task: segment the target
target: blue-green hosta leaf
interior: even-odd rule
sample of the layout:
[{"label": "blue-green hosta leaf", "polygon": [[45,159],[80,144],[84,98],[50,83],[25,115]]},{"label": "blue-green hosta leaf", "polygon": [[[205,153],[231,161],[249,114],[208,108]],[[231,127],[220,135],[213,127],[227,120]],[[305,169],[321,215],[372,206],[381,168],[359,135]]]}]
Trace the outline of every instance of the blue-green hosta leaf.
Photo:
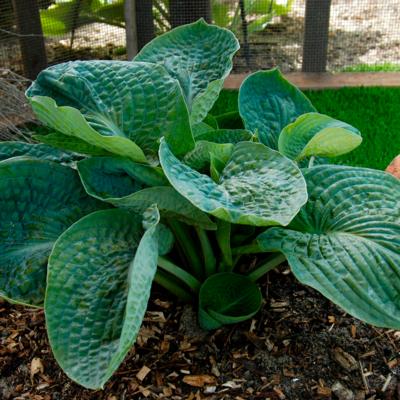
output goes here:
[{"label": "blue-green hosta leaf", "polygon": [[146,310],[152,283],[157,267],[158,247],[156,226],[158,218],[152,223],[147,222],[147,231],[142,227],[142,217],[120,209],[113,209],[93,213],[81,219],[62,234],[55,244],[49,260],[48,286],[46,292],[45,311],[49,340],[54,356],[64,371],[69,377],[83,386],[93,389],[102,388],[104,384],[118,367],[134,343]]},{"label": "blue-green hosta leaf", "polygon": [[217,329],[224,325],[236,323],[247,320],[257,313],[261,305],[262,299],[259,287],[247,277],[245,276],[229,272],[224,272],[210,276],[203,284],[200,289],[199,296],[199,322],[202,328],[208,330]]},{"label": "blue-green hosta leaf", "polygon": [[172,186],[160,186],[156,187],[146,188],[122,198],[109,200],[110,203],[118,207],[140,212],[146,207],[148,207],[152,204],[156,204],[163,218],[177,219],[189,225],[196,226],[208,230],[216,230],[216,225],[211,220],[208,215],[200,210],[178,192]]},{"label": "blue-green hosta leaf", "polygon": [[240,88],[239,95],[239,112],[244,121],[245,128],[254,133],[258,133],[259,141],[274,149],[278,149],[278,137],[282,129],[302,114],[316,111],[309,100],[303,93],[284,78],[278,69],[273,69],[269,71],[260,71],[252,74],[244,80]]},{"label": "blue-green hosta leaf", "polygon": [[227,163],[223,161],[216,157],[215,155],[211,154],[210,157],[210,176],[214,182],[218,183],[220,179],[221,174],[226,164]]},{"label": "blue-green hosta leaf", "polygon": [[111,153],[99,147],[94,146],[81,139],[77,137],[66,135],[59,132],[55,132],[45,135],[33,135],[33,139],[37,141],[59,149],[65,150],[81,154],[89,155],[94,156],[100,156],[111,155]]},{"label": "blue-green hosta leaf", "polygon": [[309,194],[309,201],[289,227],[292,229],[271,228],[258,237],[258,241],[263,251],[280,251],[285,255],[296,277],[303,283],[311,286],[352,315],[374,325],[400,329],[400,181],[383,172],[368,169],[339,166],[318,166],[305,171]]},{"label": "blue-green hosta leaf", "polygon": [[[181,220],[187,224],[199,226],[205,229],[215,229],[215,225],[206,214],[195,207],[170,186],[163,186],[169,183],[160,169],[141,164],[133,163],[126,159],[107,157],[93,157],[79,162],[77,168],[83,184],[88,194],[100,200],[105,201],[117,207],[126,209],[138,213],[142,213],[153,204],[157,204],[159,210],[164,218],[173,218]],[[146,186],[154,186],[147,189]]]},{"label": "blue-green hosta leaf", "polygon": [[192,105],[191,111],[190,118],[192,124],[196,124],[204,120],[217,99],[222,88],[224,83],[224,79],[217,79],[217,80],[210,82],[204,91],[199,93],[194,99]]},{"label": "blue-green hosta leaf", "polygon": [[218,123],[216,119],[213,115],[209,113],[204,119],[203,122],[212,127],[212,129],[219,129]]},{"label": "blue-green hosta leaf", "polygon": [[46,282],[47,260],[54,243],[61,233],[72,224],[85,215],[102,207],[101,203],[90,197],[86,194],[75,171],[70,168],[45,160],[21,158],[14,158],[0,162],[0,296],[16,302],[38,306],[43,303]]},{"label": "blue-green hosta leaf", "polygon": [[235,144],[241,141],[248,141],[252,140],[253,135],[249,131],[242,129],[219,129],[215,130],[209,130],[196,136],[196,141],[202,140],[217,143],[230,143]]},{"label": "blue-green hosta leaf", "polygon": [[304,158],[312,156],[329,157],[335,157],[349,152],[353,150],[362,143],[362,138],[360,133],[357,129],[346,123],[332,118],[326,115],[315,113],[302,114],[296,121],[284,127],[279,136],[278,147],[280,152],[290,158],[299,161]]},{"label": "blue-green hosta leaf", "polygon": [[8,159],[13,157],[26,156],[34,158],[57,162],[57,163],[68,164],[78,160],[82,158],[82,156],[69,152],[62,151],[47,145],[43,144],[33,144],[21,142],[13,141],[8,141],[4,142],[0,142],[0,161]]},{"label": "blue-green hosta leaf", "polygon": [[[105,138],[110,142],[125,139],[125,142],[133,142],[147,154],[155,154],[158,149],[158,139],[164,135],[177,154],[184,154],[194,146],[187,108],[179,84],[160,66],[143,62],[105,61],[76,61],[56,65],[41,72],[27,92],[28,97],[32,98],[34,110],[42,121],[62,133],[78,137],[92,144],[122,156],[127,155],[105,147]],[[76,121],[68,115],[58,118],[54,114],[58,109],[54,106],[40,102],[41,108],[37,104],[36,96],[48,96],[54,99],[58,106],[67,106],[76,108],[75,117],[81,119],[77,114],[81,113],[88,124],[100,137],[97,141],[93,140],[94,133],[88,134],[88,127],[83,127],[83,121]],[[66,115],[68,110],[61,107]],[[85,133],[79,133],[83,128]],[[79,128],[75,125],[79,123]]]},{"label": "blue-green hosta leaf", "polygon": [[204,122],[200,122],[198,123],[193,125],[192,128],[192,132],[195,139],[200,135],[210,131],[212,131],[216,128],[214,128],[210,125]]},{"label": "blue-green hosta leaf", "polygon": [[302,206],[307,200],[306,184],[300,171],[294,163],[276,151],[272,150],[260,143],[244,142],[236,144],[232,154],[221,174],[217,183],[208,176],[194,170],[176,158],[169,148],[167,142],[161,141],[159,156],[165,174],[174,188],[198,208],[223,220],[234,223],[262,226],[275,225],[287,225],[294,217]]},{"label": "blue-green hosta leaf", "polygon": [[219,94],[224,80],[232,70],[232,57],[239,48],[239,44],[233,33],[225,29],[210,25],[202,19],[194,23],[179,27],[153,40],[142,49],[136,57],[134,61],[144,61],[163,65],[170,75],[178,80],[182,88],[191,115],[191,119],[193,124],[201,121],[212,107]]},{"label": "blue-green hosta leaf", "polygon": [[57,106],[56,102],[50,97],[36,96],[31,99],[32,108],[37,116],[42,122],[66,135],[74,136],[82,140],[95,147],[101,148],[111,153],[129,158],[136,162],[146,163],[147,159],[141,148],[135,143],[126,137],[120,136],[104,136],[91,127],[79,110],[75,108],[67,106]]},{"label": "blue-green hosta leaf", "polygon": [[114,157],[92,157],[81,161],[77,165],[79,173],[85,188],[88,194],[105,201],[109,199],[127,196],[147,186],[154,186],[167,185],[168,181],[160,168],[144,164],[135,163],[126,158]]},{"label": "blue-green hosta leaf", "polygon": [[172,249],[175,242],[175,238],[171,230],[165,225],[160,223],[158,227],[158,254],[161,256],[168,254]]}]

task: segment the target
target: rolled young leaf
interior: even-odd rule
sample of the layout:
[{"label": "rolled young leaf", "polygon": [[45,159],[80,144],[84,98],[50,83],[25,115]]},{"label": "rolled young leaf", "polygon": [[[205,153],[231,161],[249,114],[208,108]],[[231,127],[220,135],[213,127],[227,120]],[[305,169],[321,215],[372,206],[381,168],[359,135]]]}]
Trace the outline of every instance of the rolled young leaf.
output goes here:
[{"label": "rolled young leaf", "polygon": [[0,162],[0,297],[4,297],[15,302],[38,306],[42,306],[46,284],[47,260],[54,243],[61,233],[80,218],[100,208],[105,208],[102,204],[86,194],[75,171],[70,168],[45,160],[21,158],[14,158]]},{"label": "rolled young leaf", "polygon": [[290,229],[272,228],[266,231],[257,238],[262,251],[280,251],[285,255],[296,277],[303,283],[316,289],[350,314],[373,325],[400,329],[400,181],[383,172],[368,169],[327,165],[310,168],[304,172],[308,187],[309,201],[292,223]]},{"label": "rolled young leaf", "polygon": [[243,81],[239,91],[239,111],[242,118],[244,120],[245,128],[254,133],[258,133],[259,141],[273,149],[278,149],[278,137],[282,129],[302,114],[316,111],[307,97],[297,88],[285,79],[278,69],[273,69],[269,71],[261,71],[253,73]]},{"label": "rolled young leaf", "polygon": [[204,119],[218,97],[224,81],[232,69],[232,60],[233,56],[239,48],[239,44],[233,33],[225,29],[210,25],[202,19],[194,23],[178,27],[165,34],[154,39],[144,47],[134,59],[136,61],[143,61],[162,65],[172,77],[178,80],[183,90],[184,96],[190,112],[192,124],[196,124]]},{"label": "rolled young leaf", "polygon": [[13,157],[26,156],[39,159],[51,161],[63,164],[68,164],[81,159],[83,157],[75,153],[68,152],[59,150],[53,147],[43,144],[34,144],[15,141],[5,141],[0,143],[0,161],[8,159]]},{"label": "rolled young leaf", "polygon": [[334,157],[345,154],[353,150],[361,144],[362,140],[361,134],[357,129],[346,123],[332,118],[326,115],[315,113],[302,114],[296,121],[286,126],[279,135],[278,147],[280,152],[290,158],[299,161],[307,157],[313,156],[328,157]]},{"label": "rolled young leaf", "polygon": [[153,204],[157,205],[162,217],[178,219],[188,224],[198,226],[204,229],[216,229],[215,225],[205,213],[195,207],[168,184],[167,180],[160,168],[133,162],[127,159],[115,157],[93,157],[81,161],[77,165],[82,182],[88,194],[100,200],[105,201],[117,207],[133,211],[137,213],[142,213]]},{"label": "rolled young leaf", "polygon": [[198,140],[200,141],[196,141],[195,148],[191,151],[186,154],[183,158],[183,162],[190,167],[199,171],[209,170],[210,162],[212,157],[221,160],[222,164],[226,164],[232,153],[234,145],[230,143],[216,143],[203,140]]},{"label": "rolled young leaf", "polygon": [[[142,149],[145,154],[155,154],[158,149],[158,138],[165,136],[176,154],[183,154],[190,150],[194,144],[191,132],[187,108],[179,84],[161,66],[140,62],[135,63],[120,61],[76,61],[56,65],[41,72],[36,80],[28,90],[26,95],[31,99],[34,110],[39,118],[48,125],[64,134],[76,136],[95,146],[103,148],[115,154],[130,157],[123,150],[122,141],[127,146],[132,142]],[[56,105],[40,98],[45,96],[53,98]],[[122,144],[117,148],[112,146],[113,142]],[[68,108],[63,106],[74,107],[75,113]],[[131,143],[131,152],[135,151]],[[92,132],[88,128],[94,130],[97,136]],[[83,126],[85,121],[89,127]],[[137,158],[133,161],[142,161]]]},{"label": "rolled young leaf", "polygon": [[203,284],[200,289],[199,296],[199,322],[202,328],[208,330],[217,329],[224,325],[236,323],[247,320],[257,313],[261,305],[262,299],[259,287],[247,277],[245,276],[229,272],[224,272],[210,276]]},{"label": "rolled young leaf", "polygon": [[167,143],[162,140],[159,155],[164,172],[173,187],[183,196],[202,211],[209,213],[223,220],[234,223],[260,226],[277,225],[287,225],[294,217],[307,200],[306,184],[300,171],[294,163],[279,153],[259,143],[243,142],[236,144],[231,156],[220,175],[217,184],[208,176],[194,170],[176,158],[169,148]]},{"label": "rolled young leaf", "polygon": [[71,379],[88,388],[95,389],[102,388],[123,360],[135,341],[146,310],[152,283],[157,267],[158,248],[156,227],[158,222],[157,214],[143,229],[142,217],[119,209],[94,212],[80,220],[72,226],[57,240],[49,260],[48,288],[46,292],[45,311],[49,340],[54,356],[64,371]]}]

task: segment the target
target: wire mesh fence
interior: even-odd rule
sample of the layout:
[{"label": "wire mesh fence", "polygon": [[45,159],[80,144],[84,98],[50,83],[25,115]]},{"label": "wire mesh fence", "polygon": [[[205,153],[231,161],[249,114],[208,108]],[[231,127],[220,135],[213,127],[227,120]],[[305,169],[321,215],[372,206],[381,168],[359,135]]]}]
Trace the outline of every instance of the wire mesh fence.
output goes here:
[{"label": "wire mesh fence", "polygon": [[355,71],[378,70],[400,70],[400,2],[396,0],[332,0],[330,15],[330,21],[328,55],[328,70],[335,71]]},{"label": "wire mesh fence", "polygon": [[[284,72],[301,70],[303,63],[306,0],[136,0],[136,36],[139,48],[153,36],[163,33],[178,25],[192,21],[202,16],[214,23],[234,31],[241,43],[241,48],[234,61],[234,72],[242,72],[279,66]],[[378,70],[400,70],[400,2],[396,0],[319,0],[330,4],[330,11],[327,60],[327,71]],[[74,59],[127,59],[127,50],[125,26],[124,0],[35,0],[40,10],[40,21],[48,65]],[[21,52],[21,26],[25,21],[17,21],[14,6],[17,0],[0,0],[0,66],[23,74],[23,58]],[[308,53],[320,57],[318,51],[312,48]]]}]

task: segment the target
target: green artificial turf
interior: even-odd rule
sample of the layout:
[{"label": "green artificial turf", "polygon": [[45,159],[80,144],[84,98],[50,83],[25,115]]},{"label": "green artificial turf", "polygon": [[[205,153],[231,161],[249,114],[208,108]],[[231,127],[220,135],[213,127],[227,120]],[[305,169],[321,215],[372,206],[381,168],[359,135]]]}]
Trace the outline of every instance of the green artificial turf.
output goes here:
[{"label": "green artificial turf", "polygon": [[398,64],[388,63],[385,63],[381,64],[359,64],[351,66],[345,67],[341,70],[339,71],[342,72],[396,72],[400,71],[400,65]]},{"label": "green artificial turf", "polygon": [[[400,88],[377,88],[345,88],[337,90],[305,91],[307,95],[319,112],[348,123],[359,129],[363,137],[363,142],[356,150],[333,161],[349,165],[368,167],[378,169],[384,169],[396,155],[400,154]],[[225,114],[217,118],[221,126],[233,128],[240,127],[240,122],[235,115],[237,111],[237,100],[238,92],[225,90],[221,94],[220,98],[214,106],[211,113],[216,116]]]}]

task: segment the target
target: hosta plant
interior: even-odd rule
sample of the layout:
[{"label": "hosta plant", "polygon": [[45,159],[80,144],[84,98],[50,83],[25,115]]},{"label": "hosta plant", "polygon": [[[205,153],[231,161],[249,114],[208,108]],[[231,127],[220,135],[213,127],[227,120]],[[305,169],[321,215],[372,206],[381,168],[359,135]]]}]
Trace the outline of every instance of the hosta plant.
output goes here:
[{"label": "hosta plant", "polygon": [[[385,172],[331,164],[328,159],[355,149],[362,141],[359,131],[346,123],[318,113],[308,99],[276,70],[255,72],[240,87],[238,107],[245,129],[226,129],[216,123],[222,119],[209,114],[232,67],[232,58],[239,46],[233,33],[201,21],[176,29],[152,41],[131,61],[78,61],[53,66],[42,72],[26,93],[37,116],[49,129],[49,134],[36,137],[40,144],[8,142],[0,143],[0,295],[9,301],[44,308],[52,353],[68,376],[87,388],[101,388],[118,367],[133,344],[142,322],[153,282],[157,282],[179,298],[197,305],[200,325],[207,330],[246,320],[258,312],[263,298],[255,281],[286,260],[299,281],[316,289],[353,316],[380,327],[400,328],[400,181]],[[255,254],[258,261],[253,268],[247,266]]]}]

